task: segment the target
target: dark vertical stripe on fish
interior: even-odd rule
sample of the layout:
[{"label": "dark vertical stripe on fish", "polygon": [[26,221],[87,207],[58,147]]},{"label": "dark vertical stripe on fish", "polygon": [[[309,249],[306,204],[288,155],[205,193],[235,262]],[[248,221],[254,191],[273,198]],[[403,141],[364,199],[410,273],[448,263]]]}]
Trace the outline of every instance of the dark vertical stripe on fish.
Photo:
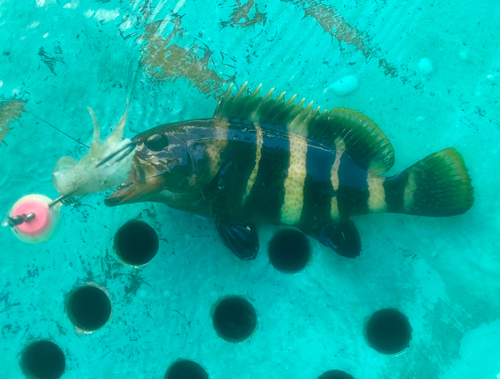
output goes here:
[{"label": "dark vertical stripe on fish", "polygon": [[398,213],[404,211],[404,199],[405,189],[407,185],[408,181],[408,173],[405,171],[393,177],[387,178],[384,183],[384,187],[386,195],[387,212],[393,212]]},{"label": "dark vertical stripe on fish", "polygon": [[256,130],[252,124],[248,123],[241,128],[231,127],[227,134],[227,144],[220,153],[220,167],[215,184],[217,193],[213,211],[216,216],[224,220],[229,219],[233,222],[246,222],[247,216],[242,204],[242,200],[246,194],[248,180],[255,166],[256,150]]},{"label": "dark vertical stripe on fish", "polygon": [[331,180],[331,171],[335,158],[336,152],[322,147],[309,144],[307,153],[306,164],[307,173],[304,190],[304,207],[302,213],[301,224],[316,225],[323,225],[331,221],[331,202],[334,192]]},{"label": "dark vertical stripe on fish", "polygon": [[369,197],[369,193],[367,179],[367,171],[366,171],[355,163],[348,155],[343,154],[341,158],[340,164],[338,172],[339,184],[337,195],[338,206],[341,217],[348,217],[352,215],[369,213],[368,201]]},{"label": "dark vertical stripe on fish", "polygon": [[267,220],[272,223],[281,223],[281,210],[284,200],[284,183],[287,177],[290,158],[290,143],[287,135],[283,133],[268,133],[263,127],[263,140],[261,154],[258,171],[251,191],[245,204],[245,209],[260,219]]}]

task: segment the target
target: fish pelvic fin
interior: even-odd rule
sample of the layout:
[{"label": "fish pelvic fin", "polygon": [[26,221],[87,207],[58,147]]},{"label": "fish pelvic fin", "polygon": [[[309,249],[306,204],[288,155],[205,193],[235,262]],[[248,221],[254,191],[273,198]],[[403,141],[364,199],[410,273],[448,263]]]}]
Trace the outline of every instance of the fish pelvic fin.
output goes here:
[{"label": "fish pelvic fin", "polygon": [[469,174],[462,157],[455,148],[448,148],[428,156],[397,175],[386,179],[384,183],[388,212],[434,217],[459,215],[464,213],[471,208],[474,202],[474,191]]}]

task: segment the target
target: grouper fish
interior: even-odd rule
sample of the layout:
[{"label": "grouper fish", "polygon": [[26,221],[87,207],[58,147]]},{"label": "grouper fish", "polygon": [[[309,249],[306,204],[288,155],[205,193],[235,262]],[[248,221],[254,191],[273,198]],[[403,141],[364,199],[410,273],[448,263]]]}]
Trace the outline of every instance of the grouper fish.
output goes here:
[{"label": "grouper fish", "polygon": [[130,176],[104,203],[109,206],[141,202],[161,202],[173,208],[212,218],[223,243],[241,260],[254,259],[260,247],[255,223],[283,224],[295,227],[346,257],[357,257],[362,249],[359,234],[350,216],[386,212],[433,217],[460,215],[472,207],[474,200],[474,191],[462,156],[453,148],[448,148],[428,156],[395,176],[380,176],[394,164],[394,150],[388,139],[374,122],[359,112],[343,108],[321,111],[302,100],[295,105],[295,95],[286,102],[283,93],[274,98],[273,89],[261,97],[260,87],[250,93],[245,83],[235,94],[231,85],[218,105],[212,118],[177,122],[159,126],[143,132],[131,140],[136,144]]}]

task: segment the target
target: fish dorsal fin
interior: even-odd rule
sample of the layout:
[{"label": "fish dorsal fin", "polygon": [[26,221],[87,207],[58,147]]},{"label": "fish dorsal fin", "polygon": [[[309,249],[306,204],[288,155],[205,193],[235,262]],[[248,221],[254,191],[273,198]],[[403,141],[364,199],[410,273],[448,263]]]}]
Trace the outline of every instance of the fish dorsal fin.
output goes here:
[{"label": "fish dorsal fin", "polygon": [[253,93],[247,92],[247,84],[246,82],[234,96],[232,92],[232,83],[215,111],[214,117],[221,118],[247,120],[258,122],[263,125],[280,125],[286,127],[290,133],[296,134],[311,138],[327,145],[337,148],[342,148],[349,157],[372,174],[378,175],[390,169],[394,162],[394,150],[388,139],[376,124],[366,116],[354,110],[343,108],[335,108],[330,111],[319,112],[319,107],[313,109],[311,101],[306,107],[303,99],[295,105],[295,95],[286,102],[284,96],[285,92],[281,93],[275,100],[272,95],[274,88],[262,97],[260,93],[261,84]]}]

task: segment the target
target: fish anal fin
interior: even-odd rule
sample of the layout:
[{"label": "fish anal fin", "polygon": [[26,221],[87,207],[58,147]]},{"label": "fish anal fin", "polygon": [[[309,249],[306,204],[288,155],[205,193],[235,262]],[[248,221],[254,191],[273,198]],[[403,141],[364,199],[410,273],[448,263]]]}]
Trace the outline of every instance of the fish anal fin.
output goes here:
[{"label": "fish anal fin", "polygon": [[360,255],[361,247],[360,237],[357,229],[351,221],[347,220],[342,220],[338,222],[333,222],[326,225],[325,226],[312,229],[303,229],[303,232],[318,240],[322,244],[332,249],[342,256],[349,258],[354,258]]}]

